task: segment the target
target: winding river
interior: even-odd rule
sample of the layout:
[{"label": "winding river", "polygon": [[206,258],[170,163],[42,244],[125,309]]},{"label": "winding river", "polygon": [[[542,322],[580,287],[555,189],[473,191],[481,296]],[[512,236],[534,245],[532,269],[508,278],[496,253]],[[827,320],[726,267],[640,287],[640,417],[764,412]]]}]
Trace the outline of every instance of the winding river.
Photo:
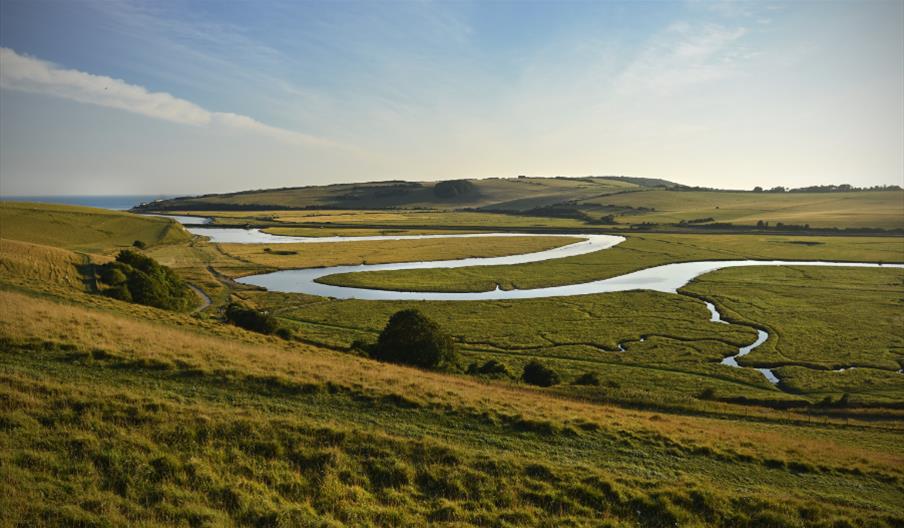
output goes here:
[{"label": "winding river", "polygon": [[[674,293],[700,275],[721,269],[748,266],[824,266],[904,268],[904,264],[818,261],[748,260],[701,261],[667,264],[640,270],[620,276],[578,284],[518,290],[503,290],[498,287],[494,290],[479,292],[414,292],[345,287],[319,283],[318,279],[331,275],[345,273],[522,264],[585,254],[610,248],[624,241],[624,236],[586,234],[561,236],[580,239],[574,243],[547,250],[513,256],[381,264],[372,264],[284,270],[239,278],[238,282],[280,292],[301,293],[338,299],[456,301],[530,299],[642,290]],[[551,236],[514,233],[495,233],[439,235],[400,235],[353,237],[297,237],[273,235],[254,229],[187,227],[190,233],[208,237],[215,243],[260,243],[264,244],[333,242],[515,236]],[[758,338],[750,345],[739,348],[738,353],[723,359],[722,364],[740,368],[736,358],[744,356],[767,341],[769,334],[757,328]],[[199,217],[171,217],[184,224],[204,224],[211,220]],[[706,302],[712,322],[727,324],[712,303]],[[757,368],[773,384],[780,382],[771,370]]]}]

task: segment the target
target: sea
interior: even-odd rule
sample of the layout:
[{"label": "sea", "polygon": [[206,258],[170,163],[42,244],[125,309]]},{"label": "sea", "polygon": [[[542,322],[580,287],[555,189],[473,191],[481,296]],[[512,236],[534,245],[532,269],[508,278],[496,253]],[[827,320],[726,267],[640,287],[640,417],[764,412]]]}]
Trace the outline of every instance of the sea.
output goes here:
[{"label": "sea", "polygon": [[86,206],[114,210],[127,210],[139,204],[162,199],[174,198],[178,195],[82,195],[30,196],[8,196],[2,195],[0,200],[36,202],[58,204]]}]

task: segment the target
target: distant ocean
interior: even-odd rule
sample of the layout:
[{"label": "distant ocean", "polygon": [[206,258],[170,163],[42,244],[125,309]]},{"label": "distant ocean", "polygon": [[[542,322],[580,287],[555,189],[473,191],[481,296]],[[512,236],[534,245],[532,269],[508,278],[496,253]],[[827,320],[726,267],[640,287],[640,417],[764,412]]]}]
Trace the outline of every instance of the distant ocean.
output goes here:
[{"label": "distant ocean", "polygon": [[0,200],[36,202],[86,206],[114,210],[127,210],[141,203],[149,202],[155,200],[173,198],[177,195],[122,195],[88,196],[59,195],[57,196],[0,196]]}]

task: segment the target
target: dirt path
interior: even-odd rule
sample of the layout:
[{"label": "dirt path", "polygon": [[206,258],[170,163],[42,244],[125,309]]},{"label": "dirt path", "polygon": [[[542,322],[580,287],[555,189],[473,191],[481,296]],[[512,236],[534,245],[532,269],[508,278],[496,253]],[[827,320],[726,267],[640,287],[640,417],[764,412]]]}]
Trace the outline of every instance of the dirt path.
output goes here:
[{"label": "dirt path", "polygon": [[202,305],[193,309],[191,313],[194,314],[204,310],[209,307],[212,303],[210,298],[204,291],[197,287],[191,284],[188,284],[188,287],[192,289],[198,296],[202,301]]}]

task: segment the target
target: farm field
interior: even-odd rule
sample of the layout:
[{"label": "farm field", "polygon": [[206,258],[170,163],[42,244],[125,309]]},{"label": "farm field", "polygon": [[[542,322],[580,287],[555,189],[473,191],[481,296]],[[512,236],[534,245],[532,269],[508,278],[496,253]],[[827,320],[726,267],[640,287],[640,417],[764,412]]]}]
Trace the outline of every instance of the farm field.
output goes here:
[{"label": "farm field", "polygon": [[[109,212],[104,221],[123,228],[113,240],[97,239],[84,211],[60,206],[52,214],[6,214],[0,243],[0,511],[26,525],[895,526],[904,522],[902,269],[732,268],[704,275],[684,288],[685,296],[645,291],[502,302],[390,302],[342,300],[266,291],[237,284],[230,277],[294,266],[325,266],[346,260],[448,259],[453,254],[504,254],[556,245],[563,237],[513,237],[486,242],[482,247],[434,240],[381,247],[369,242],[249,245],[216,244],[191,236],[173,221]],[[485,270],[470,283],[451,277],[436,284],[470,285],[503,276],[503,286],[607,276],[670,261],[744,257],[902,262],[900,237],[632,234],[626,242],[577,262],[547,262]],[[144,251],[211,297],[211,306],[195,314],[139,306],[94,293],[91,266],[108,260],[152,225],[162,224],[164,235]],[[415,306],[453,336],[460,354],[454,365],[441,373],[379,362],[364,356],[359,344],[374,341],[393,312]],[[221,309],[233,299],[270,312],[290,330],[290,338],[267,337],[222,322]],[[771,338],[740,364],[771,367],[782,380],[776,387],[755,370],[720,365],[765,327]],[[560,374],[562,382],[545,389],[524,384],[518,377],[529,360],[538,360]],[[736,324],[713,323],[700,295]],[[503,369],[481,375],[469,367],[494,361]],[[55,225],[73,227],[50,238]]]}]

